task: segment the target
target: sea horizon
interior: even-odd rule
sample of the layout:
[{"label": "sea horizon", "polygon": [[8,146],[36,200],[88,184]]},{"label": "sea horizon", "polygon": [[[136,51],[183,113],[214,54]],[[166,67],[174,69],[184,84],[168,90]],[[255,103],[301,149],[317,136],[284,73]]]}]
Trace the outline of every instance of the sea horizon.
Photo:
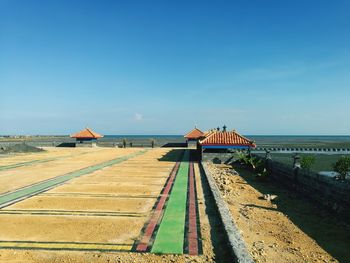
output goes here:
[{"label": "sea horizon", "polygon": [[[245,136],[260,137],[350,137],[350,134],[297,134],[245,134],[241,133],[241,135]],[[123,136],[134,137],[145,136],[150,137],[148,136],[167,137],[172,137],[174,136],[179,137],[179,136],[183,137],[185,135],[183,134],[105,134],[104,137],[119,137]],[[63,137],[70,136],[70,134],[0,134],[0,137],[4,137],[23,136],[46,136],[44,137],[53,136],[61,136]]]}]

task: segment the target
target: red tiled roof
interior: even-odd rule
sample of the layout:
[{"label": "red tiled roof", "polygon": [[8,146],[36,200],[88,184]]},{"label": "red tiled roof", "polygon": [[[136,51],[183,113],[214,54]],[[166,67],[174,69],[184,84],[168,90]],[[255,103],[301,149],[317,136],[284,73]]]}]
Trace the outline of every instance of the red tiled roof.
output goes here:
[{"label": "red tiled roof", "polygon": [[203,136],[204,138],[209,137],[207,136],[214,132],[213,130],[208,130],[210,131],[205,131],[203,134]]},{"label": "red tiled roof", "polygon": [[200,143],[202,145],[208,145],[206,146],[213,145],[226,145],[245,146],[254,147],[256,146],[254,142],[254,141],[248,139],[242,136],[235,131],[211,131],[213,132],[209,132],[205,139],[201,140]]},{"label": "red tiled roof", "polygon": [[89,128],[87,128],[77,133],[71,135],[70,137],[73,138],[89,138],[87,139],[95,138],[95,139],[103,137],[104,136],[95,132]]},{"label": "red tiled roof", "polygon": [[194,129],[185,135],[184,137],[188,139],[198,139],[202,137],[204,137],[204,133],[200,130],[198,128],[194,128]]}]

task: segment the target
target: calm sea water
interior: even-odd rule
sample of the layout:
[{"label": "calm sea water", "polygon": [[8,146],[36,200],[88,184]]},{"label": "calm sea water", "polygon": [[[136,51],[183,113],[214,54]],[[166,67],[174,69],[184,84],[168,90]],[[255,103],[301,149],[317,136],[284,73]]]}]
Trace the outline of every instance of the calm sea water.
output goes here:
[{"label": "calm sea water", "polygon": [[[285,141],[304,142],[312,142],[316,141],[331,142],[350,142],[350,135],[335,136],[317,135],[243,135],[246,137],[256,141],[267,141],[276,142],[280,141],[287,142]],[[116,139],[125,138],[129,139],[133,138],[138,139],[142,138],[149,139],[166,139],[181,140],[185,140],[183,135],[105,135],[104,138],[109,139]]]},{"label": "calm sea water", "polygon": [[327,135],[244,135],[247,137],[256,140],[261,140],[282,141],[332,141],[337,142],[341,141],[345,141],[350,142],[350,135],[340,135],[342,136],[334,135],[333,136]]},{"label": "calm sea water", "polygon": [[294,145],[298,146],[315,147],[334,147],[338,148],[345,147],[347,148],[350,147],[350,136],[326,136],[312,135],[302,136],[288,135],[282,136],[278,135],[270,136],[255,135],[251,136],[248,135],[247,137],[255,141],[257,145],[265,146],[266,145],[273,146],[277,145],[278,146],[290,146]]},{"label": "calm sea water", "polygon": [[[338,136],[302,135],[298,136],[294,135],[245,135],[246,137],[255,141],[257,145],[264,146],[290,146],[294,145],[298,146],[315,147],[350,147],[350,136]],[[181,142],[185,142],[183,135],[107,135],[100,141],[120,141],[124,139],[128,141],[139,141],[137,142],[145,141],[143,142],[149,141],[152,139],[156,140],[158,143],[173,142],[179,143]]]},{"label": "calm sea water", "polygon": [[[305,136],[285,135],[245,135],[246,137],[255,141],[258,146],[266,147],[283,146],[289,147],[292,146],[307,147],[350,148],[350,136],[329,136],[309,135]],[[105,142],[121,143],[125,138],[129,144],[131,142],[137,145],[146,145],[150,144],[151,140],[155,140],[157,146],[161,146],[167,143],[185,143],[185,138],[181,135],[106,135],[98,141]],[[27,139],[26,142],[37,142],[37,145],[51,145],[53,141],[60,142],[71,142],[75,140],[67,136],[63,136],[59,138],[45,138],[47,137]],[[7,144],[6,139],[0,142],[0,145]],[[15,141],[11,140],[11,144],[17,143]]]}]

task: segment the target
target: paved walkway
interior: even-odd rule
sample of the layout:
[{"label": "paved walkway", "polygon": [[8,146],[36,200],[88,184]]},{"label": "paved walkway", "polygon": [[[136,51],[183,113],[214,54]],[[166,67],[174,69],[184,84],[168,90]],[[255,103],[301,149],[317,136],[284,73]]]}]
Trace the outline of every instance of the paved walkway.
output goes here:
[{"label": "paved walkway", "polygon": [[184,242],[186,214],[187,189],[188,181],[189,155],[189,151],[186,151],[180,166],[165,210],[164,215],[157,233],[155,241],[151,250],[152,253],[167,253],[182,254],[184,247]]},{"label": "paved walkway", "polygon": [[[136,251],[143,252],[150,251],[151,253],[164,254],[179,254],[188,253],[192,255],[198,255],[198,249],[197,219],[196,200],[195,179],[194,175],[193,162],[190,162],[190,151],[186,150],[182,158],[181,163],[177,163],[174,168],[173,173],[170,177],[161,198],[156,207],[153,216],[145,229],[144,235],[136,247]],[[157,231],[155,231],[157,225],[159,226]],[[167,204],[164,203],[168,197]],[[154,242],[152,243],[153,238]]]}]

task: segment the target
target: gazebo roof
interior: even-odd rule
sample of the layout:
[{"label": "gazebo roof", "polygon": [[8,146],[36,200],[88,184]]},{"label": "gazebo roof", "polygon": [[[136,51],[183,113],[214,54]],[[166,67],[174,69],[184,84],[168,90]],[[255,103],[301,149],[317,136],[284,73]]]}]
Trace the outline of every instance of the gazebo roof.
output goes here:
[{"label": "gazebo roof", "polygon": [[202,137],[204,137],[204,133],[202,131],[195,127],[194,129],[185,135],[184,136],[185,138],[190,139],[198,139]]},{"label": "gazebo roof", "polygon": [[254,141],[248,139],[239,134],[234,130],[232,131],[213,131],[208,133],[206,137],[202,140],[200,142],[201,145],[206,146],[241,146],[254,147],[256,146],[254,142]]},{"label": "gazebo roof", "polygon": [[87,128],[83,130],[82,130],[79,132],[71,135],[70,137],[73,138],[79,138],[94,139],[101,138],[104,136],[102,135],[97,133],[90,129],[91,128]]}]

